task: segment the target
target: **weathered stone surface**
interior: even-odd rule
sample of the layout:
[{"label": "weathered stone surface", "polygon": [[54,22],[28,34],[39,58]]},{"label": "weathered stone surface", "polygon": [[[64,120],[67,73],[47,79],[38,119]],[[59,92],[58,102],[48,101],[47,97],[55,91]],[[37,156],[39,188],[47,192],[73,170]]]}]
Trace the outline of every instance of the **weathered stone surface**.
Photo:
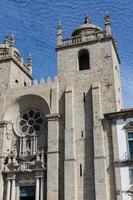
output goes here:
[{"label": "weathered stone surface", "polygon": [[[109,25],[106,27],[107,35],[99,28],[91,24],[85,25],[76,30],[75,34],[81,33],[81,35],[76,35],[65,41],[62,38],[61,24],[59,24],[57,38],[57,55],[58,71],[57,76],[53,81],[49,77],[46,82],[42,79],[39,84],[36,80],[31,84],[32,61],[29,65],[25,65],[22,58],[14,47],[8,47],[10,53],[4,57],[0,57],[0,121],[0,173],[4,175],[0,177],[0,182],[3,187],[0,187],[0,200],[10,200],[10,195],[6,195],[7,185],[14,184],[15,178],[15,190],[13,194],[14,199],[19,200],[19,192],[21,186],[33,186],[37,184],[36,191],[40,191],[39,195],[36,193],[36,200],[42,199],[53,200],[117,200],[116,185],[121,185],[115,183],[116,169],[115,171],[112,163],[115,152],[112,149],[117,147],[112,144],[111,131],[110,126],[104,118],[104,113],[114,112],[118,111],[122,106],[120,87],[119,66],[119,59],[117,51]],[[79,70],[79,51],[83,49],[87,50],[89,55],[89,69],[83,70]],[[39,112],[43,120],[42,125],[38,128],[34,124],[39,118],[35,118],[35,113]],[[32,110],[31,115],[27,117],[26,112],[30,113],[30,109]],[[23,163],[23,172],[19,167]],[[120,177],[117,175],[117,182],[120,182]],[[19,119],[24,118],[21,125]],[[2,45],[0,45],[0,52],[2,52]],[[20,125],[22,130],[26,130],[20,133]],[[34,127],[35,133],[31,132]],[[29,152],[31,157],[27,157]],[[28,141],[32,141],[29,145]],[[26,155],[24,158],[23,153]]]}]

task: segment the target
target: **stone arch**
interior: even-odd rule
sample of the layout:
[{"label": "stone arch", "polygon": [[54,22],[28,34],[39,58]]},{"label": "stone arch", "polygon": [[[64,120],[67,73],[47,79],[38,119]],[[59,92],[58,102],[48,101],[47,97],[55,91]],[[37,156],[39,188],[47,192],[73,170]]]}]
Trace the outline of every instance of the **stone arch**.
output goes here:
[{"label": "stone arch", "polygon": [[43,120],[43,123],[39,132],[37,136],[38,140],[37,141],[38,146],[38,150],[42,151],[40,149],[47,150],[47,133],[48,135],[47,125],[46,114],[50,114],[50,109],[46,101],[41,97],[37,95],[29,94],[27,95],[25,95],[21,96],[12,102],[8,105],[4,114],[3,119],[5,121],[7,121],[9,129],[7,131],[7,136],[9,133],[10,137],[10,140],[6,139],[5,142],[6,149],[9,145],[10,149],[13,149],[15,145],[16,147],[17,145],[17,151],[19,151],[19,147],[21,135],[19,127],[20,119],[22,114],[25,113],[29,112],[30,109],[36,111],[40,112]]},{"label": "stone arch", "polygon": [[25,94],[27,95],[20,96],[20,97],[16,99],[8,105],[5,111],[3,116],[3,120],[11,121],[11,117],[12,118],[13,123],[16,117],[16,114],[20,112],[26,108],[34,106],[35,107],[37,107],[41,109],[45,116],[45,114],[50,114],[50,109],[48,103],[40,96],[32,94]]},{"label": "stone arch", "polygon": [[[46,115],[51,113],[48,105],[46,101],[41,97],[37,95],[27,94],[29,95],[24,95],[11,102],[7,107],[3,117],[6,125],[9,126],[11,125],[10,132],[10,137],[6,137],[9,133],[7,127],[5,128],[4,150],[5,155],[3,168],[5,173],[4,181],[6,184],[6,178],[12,170],[15,177],[14,183],[16,181],[21,191],[21,187],[26,188],[29,192],[29,188],[27,188],[27,182],[34,190],[32,195],[35,196],[35,184],[38,183],[38,187],[42,192],[42,189],[47,190],[47,176],[46,172],[47,160],[47,137],[48,133]],[[35,132],[26,134],[20,135],[14,127],[17,123],[17,121],[21,114],[29,112],[29,109],[33,109],[31,110],[37,109],[41,112],[41,116],[43,116],[43,122],[46,122],[39,133]],[[11,188],[12,194],[15,190],[15,185],[11,180]],[[29,115],[30,121],[36,113],[31,112]],[[39,174],[38,182],[36,183],[36,174]],[[44,184],[44,188],[40,188],[40,182]],[[21,194],[17,191],[17,195]],[[38,120],[35,116],[35,121]],[[30,185],[32,181],[33,185]],[[32,125],[31,121],[30,122]]]}]

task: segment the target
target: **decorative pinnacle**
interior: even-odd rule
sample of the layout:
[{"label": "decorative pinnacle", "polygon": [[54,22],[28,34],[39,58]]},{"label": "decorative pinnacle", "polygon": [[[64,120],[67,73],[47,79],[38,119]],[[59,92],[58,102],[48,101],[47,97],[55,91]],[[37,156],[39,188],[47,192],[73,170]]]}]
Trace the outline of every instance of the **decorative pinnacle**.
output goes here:
[{"label": "decorative pinnacle", "polygon": [[105,30],[106,36],[110,36],[111,34],[111,23],[110,16],[107,10],[106,9],[105,16]]},{"label": "decorative pinnacle", "polygon": [[15,40],[14,39],[14,34],[12,32],[10,39],[10,47],[14,47]]},{"label": "decorative pinnacle", "polygon": [[109,13],[107,9],[105,12],[105,16],[109,16]]},{"label": "decorative pinnacle", "polygon": [[58,26],[61,26],[61,21],[59,19],[58,24]]},{"label": "decorative pinnacle", "polygon": [[57,31],[62,29],[61,23],[60,19],[58,22]]},{"label": "decorative pinnacle", "polygon": [[62,34],[62,28],[60,20],[58,21],[57,32],[57,36],[61,36]]},{"label": "decorative pinnacle", "polygon": [[89,17],[87,16],[86,15],[84,22],[84,24],[89,23],[91,23],[91,21]]},{"label": "decorative pinnacle", "polygon": [[5,36],[4,40],[4,44],[8,44],[9,41],[8,38],[9,40],[8,36]]},{"label": "decorative pinnacle", "polygon": [[28,66],[32,66],[32,56],[30,52],[28,59]]},{"label": "decorative pinnacle", "polygon": [[110,16],[108,10],[106,10],[105,13],[105,21],[106,23],[110,23]]},{"label": "decorative pinnacle", "polygon": [[62,28],[60,20],[58,21],[57,32],[57,46],[61,46],[62,44]]}]

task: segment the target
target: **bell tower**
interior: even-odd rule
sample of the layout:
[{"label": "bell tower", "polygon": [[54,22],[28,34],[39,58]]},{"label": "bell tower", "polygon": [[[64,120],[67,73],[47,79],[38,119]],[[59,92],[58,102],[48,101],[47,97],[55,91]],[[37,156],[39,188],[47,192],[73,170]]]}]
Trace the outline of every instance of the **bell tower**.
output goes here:
[{"label": "bell tower", "polygon": [[[85,19],[84,24],[76,28],[73,32],[70,38],[64,39],[62,35],[62,28],[61,23],[58,24],[57,31],[57,49],[56,47],[57,54],[58,74],[60,85],[60,98],[64,93],[64,102],[65,110],[60,109],[61,115],[65,115],[64,119],[65,139],[65,177],[64,188],[65,200],[76,200],[78,195],[78,199],[91,200],[116,200],[116,192],[114,176],[115,176],[113,166],[110,166],[113,159],[113,153],[111,147],[112,143],[104,129],[104,114],[107,113],[119,111],[122,107],[120,76],[119,66],[120,60],[115,40],[111,31],[111,23],[109,14],[105,13],[105,26],[104,30],[100,27],[93,24],[87,16]],[[106,171],[109,167],[111,171]]]},{"label": "bell tower", "polygon": [[[121,109],[122,103],[121,94],[121,90],[119,72],[119,68],[120,60],[116,44],[116,41],[113,36],[111,32],[111,25],[109,13],[105,13],[105,30],[102,30],[99,26],[93,25],[88,17],[85,18],[84,24],[76,28],[73,32],[70,38],[63,39],[62,32],[62,27],[59,21],[57,29],[57,52],[58,72],[58,76],[66,81],[63,82],[76,82],[76,86],[78,79],[81,86],[81,82],[86,85],[86,82],[91,85],[95,82],[99,82],[104,86],[106,86],[101,89],[104,90],[104,98],[109,101],[110,109],[108,104],[106,110],[104,105],[105,112],[109,111],[113,111]],[[112,100],[112,104],[110,101]]]}]

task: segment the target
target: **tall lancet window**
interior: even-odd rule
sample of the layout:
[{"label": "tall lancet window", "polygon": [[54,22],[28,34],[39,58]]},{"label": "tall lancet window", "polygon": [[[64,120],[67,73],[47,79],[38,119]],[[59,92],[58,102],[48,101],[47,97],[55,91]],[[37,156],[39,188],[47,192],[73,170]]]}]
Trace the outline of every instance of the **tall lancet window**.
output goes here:
[{"label": "tall lancet window", "polygon": [[89,54],[88,50],[84,49],[80,50],[78,54],[79,66],[79,71],[84,70],[86,70],[90,68],[90,65]]}]

